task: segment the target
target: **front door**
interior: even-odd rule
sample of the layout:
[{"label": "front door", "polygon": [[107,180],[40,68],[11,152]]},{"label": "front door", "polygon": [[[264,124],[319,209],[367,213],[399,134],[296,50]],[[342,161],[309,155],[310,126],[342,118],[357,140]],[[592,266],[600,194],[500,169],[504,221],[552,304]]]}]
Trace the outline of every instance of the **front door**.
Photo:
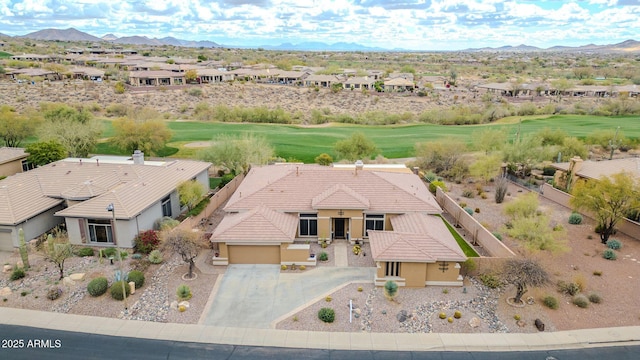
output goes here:
[{"label": "front door", "polygon": [[345,237],[345,220],[347,219],[341,218],[334,218],[334,224],[333,231],[335,240],[336,239],[344,239]]}]

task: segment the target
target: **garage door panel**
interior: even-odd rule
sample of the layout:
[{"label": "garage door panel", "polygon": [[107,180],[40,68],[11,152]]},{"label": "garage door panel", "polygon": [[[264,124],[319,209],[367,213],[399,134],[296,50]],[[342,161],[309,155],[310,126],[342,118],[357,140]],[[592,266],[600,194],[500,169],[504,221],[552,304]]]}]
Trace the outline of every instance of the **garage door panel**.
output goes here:
[{"label": "garage door panel", "polygon": [[280,264],[280,247],[276,245],[272,246],[244,245],[228,245],[229,259],[229,264]]}]

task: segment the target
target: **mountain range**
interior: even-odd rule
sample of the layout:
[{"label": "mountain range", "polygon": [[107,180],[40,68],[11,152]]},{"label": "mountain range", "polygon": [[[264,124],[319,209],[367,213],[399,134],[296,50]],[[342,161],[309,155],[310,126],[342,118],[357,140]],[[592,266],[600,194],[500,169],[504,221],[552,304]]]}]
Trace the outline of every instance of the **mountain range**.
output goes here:
[{"label": "mountain range", "polygon": [[[118,37],[112,34],[107,34],[102,37],[97,37],[73,28],[67,29],[45,29],[15,37],[46,41],[72,41],[103,42],[144,46],[161,46],[165,45],[187,47],[207,47],[261,48],[268,50],[324,51],[409,51],[404,49],[387,49],[376,47],[369,47],[355,43],[340,42],[332,44],[328,44],[321,42],[284,43],[279,45],[249,46],[239,46],[221,45],[212,41],[195,41],[178,39],[173,37],[155,38],[149,38],[145,36],[136,36]],[[564,46],[555,46],[546,49],[523,44],[518,46],[506,46],[494,48],[490,47],[465,49],[460,51],[481,52],[603,52],[640,52],[640,42],[635,40],[627,40],[622,43],[602,45],[590,44],[576,47]],[[8,36],[0,33],[0,36]]]}]

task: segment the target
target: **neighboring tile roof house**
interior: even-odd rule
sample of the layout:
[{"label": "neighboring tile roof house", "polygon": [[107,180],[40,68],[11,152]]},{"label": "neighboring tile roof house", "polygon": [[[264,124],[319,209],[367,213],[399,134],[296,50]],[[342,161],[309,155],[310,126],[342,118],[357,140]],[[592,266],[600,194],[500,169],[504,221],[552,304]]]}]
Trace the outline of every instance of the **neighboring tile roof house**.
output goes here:
[{"label": "neighboring tile roof house", "polygon": [[[583,178],[597,179],[606,176],[621,172],[627,172],[635,176],[640,178],[640,158],[634,158],[630,158],[596,161],[582,161],[577,170],[576,175]],[[566,162],[564,163],[551,164],[556,168],[565,171],[569,170],[572,162]]]},{"label": "neighboring tile roof house", "polygon": [[[153,226],[154,221],[163,216],[160,203],[164,199],[173,198],[171,215],[177,216],[179,212],[177,185],[183,181],[195,179],[208,186],[208,170],[211,164],[199,161],[185,160],[150,161],[139,163],[125,157],[98,157],[90,159],[65,159],[22,173],[17,174],[0,181],[0,233],[11,233],[13,238],[18,227],[24,227],[28,238],[34,238],[60,223],[66,221],[68,230],[72,226],[79,226],[76,220],[74,224],[69,224],[69,219],[110,219],[114,215],[106,210],[108,204],[114,204],[117,221],[123,220],[123,229],[127,226],[126,236],[133,232],[132,237],[138,232],[134,229],[147,229]],[[5,248],[12,242],[4,234],[0,239],[0,247]],[[122,239],[121,247],[130,245],[131,239]],[[80,239],[70,239],[78,244]],[[125,224],[132,220],[135,224]],[[85,230],[79,229],[78,235]]]}]

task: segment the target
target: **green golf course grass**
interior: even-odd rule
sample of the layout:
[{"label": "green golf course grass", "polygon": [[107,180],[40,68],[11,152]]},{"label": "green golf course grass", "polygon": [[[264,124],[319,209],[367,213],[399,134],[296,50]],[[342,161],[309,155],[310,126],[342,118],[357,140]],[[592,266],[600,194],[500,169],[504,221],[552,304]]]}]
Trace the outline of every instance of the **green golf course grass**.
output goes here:
[{"label": "green golf course grass", "polygon": [[[523,134],[534,133],[545,128],[559,129],[571,136],[582,138],[598,130],[615,130],[618,126],[625,137],[637,139],[640,135],[640,118],[636,116],[613,117],[569,115],[507,118],[492,124],[474,125],[448,125],[416,124],[393,126],[373,126],[334,124],[329,126],[307,127],[292,125],[174,121],[168,122],[169,128],[174,132],[171,141],[158,155],[189,157],[195,155],[197,149],[183,148],[184,144],[199,141],[209,141],[221,134],[233,134],[252,133],[266,138],[276,150],[276,155],[285,159],[294,159],[308,163],[312,163],[317,155],[324,153],[334,155],[333,148],[336,141],[346,138],[355,132],[362,132],[376,144],[380,153],[388,158],[402,158],[414,156],[414,147],[416,143],[436,140],[451,137],[470,143],[474,133],[490,128],[495,129],[506,128],[512,139],[519,130]],[[125,154],[107,141],[99,144],[96,152],[104,154]],[[103,137],[107,138],[113,136],[114,132],[110,121],[105,120],[105,130]]]}]

